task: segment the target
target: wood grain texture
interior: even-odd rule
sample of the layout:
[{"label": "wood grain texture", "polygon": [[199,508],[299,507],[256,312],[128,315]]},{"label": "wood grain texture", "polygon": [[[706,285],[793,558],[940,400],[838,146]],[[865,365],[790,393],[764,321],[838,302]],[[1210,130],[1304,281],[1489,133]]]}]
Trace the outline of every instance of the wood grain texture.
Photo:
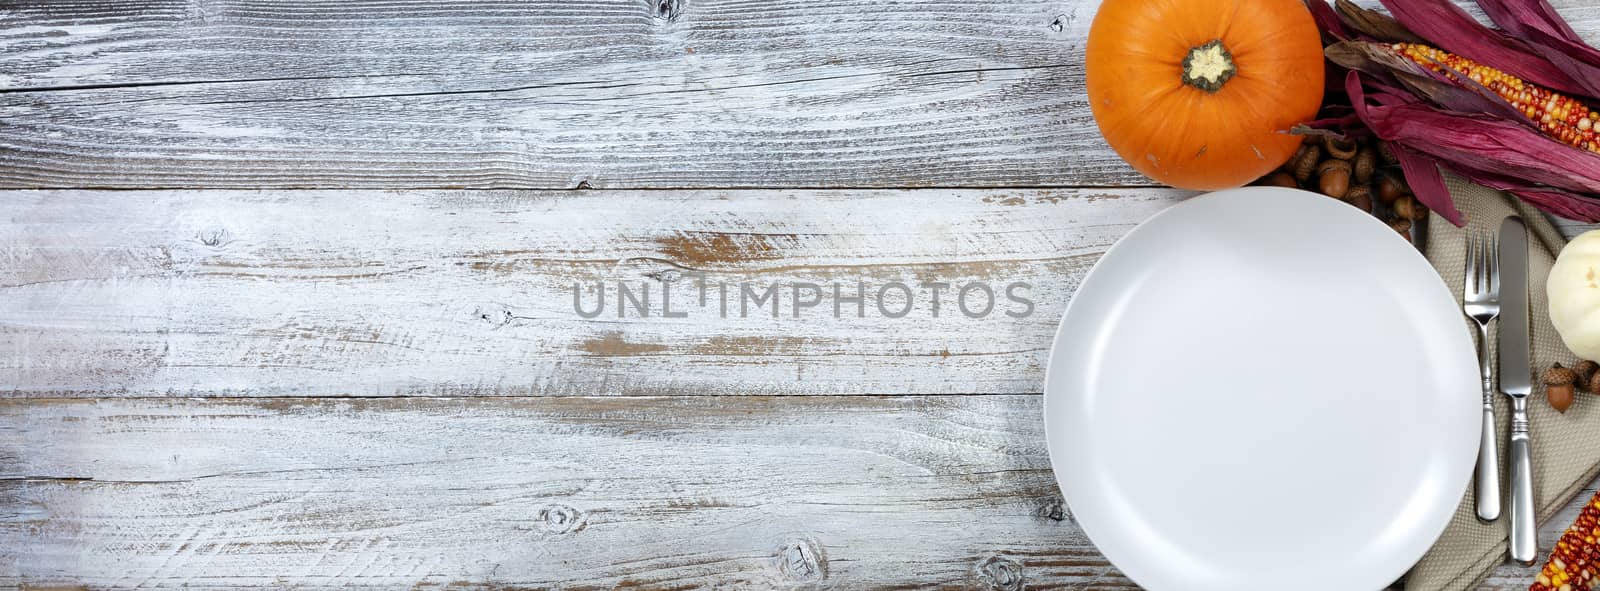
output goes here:
[{"label": "wood grain texture", "polygon": [[[485,2],[141,0],[132,2],[75,1],[0,5],[0,187],[573,188],[1064,186],[1147,185],[1103,144],[1089,112],[1083,86],[1083,48],[1097,3],[1093,0],[989,0],[900,3],[830,0],[803,3],[741,0],[587,0],[555,3]],[[1557,0],[1554,4],[1580,32],[1600,32],[1600,8],[1585,0]]]},{"label": "wood grain texture", "polygon": [[[812,394],[1026,393],[1041,392],[1044,358],[1057,320],[1081,277],[1104,249],[1140,221],[1181,198],[1178,191],[1145,189],[1112,193],[1090,190],[1016,191],[943,190],[602,192],[148,191],[17,191],[0,193],[8,209],[0,227],[0,391],[14,396]],[[832,294],[794,318],[792,284],[839,285],[842,297],[851,297],[863,281],[868,302],[834,312]],[[955,288],[974,283],[990,285],[998,301],[990,315],[975,319],[958,312]],[[877,289],[896,280],[916,290],[912,313],[890,319],[875,306]],[[655,312],[642,319],[634,307],[618,319],[616,282],[653,292]],[[741,282],[778,285],[779,308],[749,306],[737,291]],[[731,286],[726,319],[713,286],[705,307],[697,307],[692,273]],[[609,306],[601,317],[585,319],[574,310],[574,289],[581,286],[583,307],[593,310],[595,282],[604,282]],[[661,318],[661,285],[671,282],[679,318]],[[1014,281],[1032,285],[1017,291],[1037,304],[1029,315],[1003,291]],[[948,282],[937,318],[927,282]],[[979,313],[986,296],[971,290],[967,309]],[[899,292],[886,292],[889,312],[897,312]]]},{"label": "wood grain texture", "polygon": [[[403,588],[720,589],[1134,589],[1073,525],[1049,471],[1037,396],[914,396],[910,397],[678,397],[654,398],[9,400],[0,402],[0,580],[0,584],[221,588],[242,586]],[[1533,570],[1506,566],[1483,588],[1524,589]],[[1548,548],[1575,512],[1568,510],[1542,529],[1542,544]]]},{"label": "wood grain texture", "polygon": [[0,187],[57,187],[806,187],[1105,185],[1145,182],[1102,145],[1082,92],[1082,47],[1095,3],[1085,0],[883,3],[841,0],[802,3],[740,0],[585,0],[577,2],[290,2],[145,0],[125,3],[56,2],[0,7]]},{"label": "wood grain texture", "polygon": [[752,589],[795,588],[1130,589],[1067,518],[1048,466],[1037,396],[952,397],[752,397],[259,400],[0,401],[0,559],[0,584],[80,584],[95,587],[280,587],[455,588],[459,586],[542,589]]},{"label": "wood grain texture", "polygon": [[[1050,330],[1084,270],[1115,238],[1180,195],[1159,190],[702,191],[620,192],[0,192],[0,494],[0,585],[196,587],[798,588],[1133,589],[1074,528],[1048,470],[1036,395]],[[1082,98],[1081,52],[1094,1],[917,3],[655,0],[552,3],[141,1],[0,3],[0,187],[704,188],[1145,185],[1101,144]],[[579,318],[569,308],[573,281],[660,282],[697,271],[725,281],[1031,281],[1039,307],[1030,318],[851,319]],[[1600,8],[1582,0],[1556,0],[1557,8],[1594,42]],[[1534,570],[1504,566],[1483,588],[1524,589]],[[993,396],[760,396],[764,394],[910,394],[999,393]],[[1540,533],[1547,548],[1577,510],[1571,507]]]}]

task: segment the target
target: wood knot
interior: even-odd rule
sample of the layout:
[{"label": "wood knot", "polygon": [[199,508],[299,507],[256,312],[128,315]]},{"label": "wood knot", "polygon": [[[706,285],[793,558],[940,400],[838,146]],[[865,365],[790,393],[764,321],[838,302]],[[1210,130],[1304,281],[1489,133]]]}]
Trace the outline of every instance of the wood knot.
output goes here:
[{"label": "wood knot", "polygon": [[1078,8],[1073,8],[1066,14],[1057,14],[1049,24],[1051,31],[1055,33],[1062,33],[1068,28],[1075,26],[1078,16]]},{"label": "wood knot", "polygon": [[1037,516],[1055,521],[1063,521],[1071,515],[1067,508],[1063,499],[1060,495],[1056,495],[1045,500],[1036,512]]},{"label": "wood knot", "polygon": [[667,269],[665,270],[646,273],[646,277],[661,282],[675,282],[681,279],[682,275],[680,271],[673,269]]},{"label": "wood knot", "polygon": [[558,535],[578,531],[584,527],[584,514],[573,507],[561,504],[551,504],[542,507],[535,513],[535,528],[546,534]]},{"label": "wood knot", "polygon": [[218,21],[224,9],[216,0],[190,0],[187,7],[186,14],[187,19],[194,24],[202,26],[213,24]]},{"label": "wood knot", "polygon": [[682,0],[648,0],[653,3],[654,18],[667,22],[672,22],[676,21],[680,13],[682,6]]},{"label": "wood knot", "polygon": [[1025,585],[1024,576],[1021,565],[1014,560],[998,555],[994,555],[980,562],[977,568],[977,578],[990,589],[998,591],[1021,591]]},{"label": "wood knot", "polygon": [[229,232],[224,228],[214,228],[201,231],[196,234],[196,240],[205,246],[216,248],[224,246],[233,241]]},{"label": "wood knot", "polygon": [[470,315],[477,321],[490,325],[492,328],[497,329],[510,323],[516,317],[508,310],[502,306],[481,306],[474,308]]},{"label": "wood knot", "polygon": [[826,579],[826,559],[819,546],[814,540],[807,538],[798,538],[787,541],[779,547],[774,556],[775,567],[785,580],[797,583],[813,583]]}]

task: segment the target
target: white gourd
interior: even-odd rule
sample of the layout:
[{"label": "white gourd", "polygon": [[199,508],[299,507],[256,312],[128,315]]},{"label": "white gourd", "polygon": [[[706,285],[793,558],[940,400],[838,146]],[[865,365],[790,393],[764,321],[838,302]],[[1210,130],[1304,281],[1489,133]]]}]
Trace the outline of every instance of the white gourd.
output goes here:
[{"label": "white gourd", "polygon": [[1551,320],[1569,350],[1581,359],[1600,360],[1600,230],[1587,232],[1573,239],[1560,253],[1547,279],[1546,286]]}]

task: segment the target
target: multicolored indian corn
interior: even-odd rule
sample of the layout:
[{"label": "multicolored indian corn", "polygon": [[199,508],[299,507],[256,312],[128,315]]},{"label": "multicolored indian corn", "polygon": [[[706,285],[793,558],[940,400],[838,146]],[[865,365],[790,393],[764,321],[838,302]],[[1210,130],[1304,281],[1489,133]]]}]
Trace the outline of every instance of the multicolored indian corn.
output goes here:
[{"label": "multicolored indian corn", "polygon": [[1433,71],[1454,79],[1462,72],[1472,80],[1494,92],[1525,116],[1547,135],[1568,145],[1600,154],[1600,114],[1575,99],[1525,81],[1496,69],[1427,45],[1415,43],[1395,43],[1389,46],[1397,53]]},{"label": "multicolored indian corn", "polygon": [[[1547,0],[1473,0],[1495,26],[1486,25],[1457,0],[1380,0],[1386,12],[1363,7],[1352,0],[1307,0],[1306,4],[1321,30],[1332,77],[1343,77],[1344,97],[1332,93],[1324,118],[1308,123],[1302,133],[1367,134],[1378,136],[1398,158],[1417,200],[1458,227],[1466,222],[1438,168],[1507,193],[1536,208],[1561,217],[1600,223],[1600,50],[1579,37]],[[1341,116],[1347,103],[1358,122]]]},{"label": "multicolored indian corn", "polygon": [[1581,511],[1577,519],[1565,532],[1555,546],[1541,572],[1530,587],[1530,591],[1588,591],[1594,588],[1600,573],[1600,527],[1600,494],[1597,494]]}]

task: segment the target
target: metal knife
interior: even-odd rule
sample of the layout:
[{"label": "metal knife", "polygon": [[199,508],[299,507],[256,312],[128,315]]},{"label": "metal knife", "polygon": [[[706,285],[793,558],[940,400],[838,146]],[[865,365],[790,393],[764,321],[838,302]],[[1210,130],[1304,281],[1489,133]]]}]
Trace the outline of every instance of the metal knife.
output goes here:
[{"label": "metal knife", "polygon": [[1537,547],[1530,433],[1527,409],[1527,400],[1532,391],[1531,351],[1529,314],[1528,245],[1526,229],[1520,218],[1511,217],[1502,222],[1499,232],[1499,250],[1501,289],[1501,311],[1498,330],[1499,388],[1512,401],[1512,412],[1509,457],[1510,466],[1509,553],[1512,560],[1523,565],[1532,565],[1537,557]]}]

